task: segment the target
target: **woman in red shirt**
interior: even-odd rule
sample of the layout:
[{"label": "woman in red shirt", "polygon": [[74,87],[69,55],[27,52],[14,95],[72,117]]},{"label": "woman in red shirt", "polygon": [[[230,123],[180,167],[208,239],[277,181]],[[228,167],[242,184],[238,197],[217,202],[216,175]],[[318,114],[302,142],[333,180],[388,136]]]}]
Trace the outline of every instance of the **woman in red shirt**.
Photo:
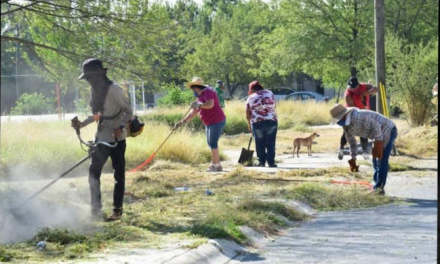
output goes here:
[{"label": "woman in red shirt", "polygon": [[[356,77],[351,77],[348,82],[348,86],[345,93],[346,107],[356,107],[362,110],[371,110],[370,103],[370,95],[377,94],[379,88],[372,86],[374,85],[364,83],[360,83]],[[342,160],[344,155],[343,149],[347,143],[345,132],[341,138],[340,149],[339,147],[338,156],[339,160]],[[364,158],[367,160],[369,159],[368,150],[368,139],[361,138],[361,143],[364,154]]]},{"label": "woman in red shirt", "polygon": [[215,90],[205,85],[202,78],[194,77],[192,82],[188,83],[187,87],[193,90],[195,96],[198,98],[196,102],[192,103],[191,107],[193,108],[192,112],[187,115],[183,120],[175,126],[175,129],[184,125],[192,120],[198,115],[206,127],[206,132],[208,144],[211,149],[212,159],[212,163],[208,170],[210,172],[219,172],[223,170],[220,160],[220,154],[218,144],[221,135],[226,125],[226,116],[221,107],[219,99]]}]

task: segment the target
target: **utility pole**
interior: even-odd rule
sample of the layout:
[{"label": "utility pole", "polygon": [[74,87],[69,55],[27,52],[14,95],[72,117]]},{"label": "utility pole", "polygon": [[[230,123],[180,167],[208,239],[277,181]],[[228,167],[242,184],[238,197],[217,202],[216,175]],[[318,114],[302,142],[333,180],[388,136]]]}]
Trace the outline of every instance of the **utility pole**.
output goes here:
[{"label": "utility pole", "polygon": [[[386,73],[385,40],[385,0],[375,0],[375,31],[376,53],[376,74],[377,86],[380,90],[382,84],[386,88]],[[384,101],[387,102],[387,98],[382,98],[382,94],[379,92],[376,96],[376,111],[382,114],[385,112],[382,105],[382,100],[386,100]]]},{"label": "utility pole", "polygon": [[[15,73],[16,77],[15,80],[16,88],[16,92],[17,102],[18,102],[20,94],[19,93],[19,76],[18,78],[19,72],[19,65],[18,67],[19,59],[19,46],[18,42],[16,42],[16,46],[15,59],[16,59],[15,64]],[[19,28],[20,24],[18,23],[17,22],[16,31],[16,37],[19,38]]]},{"label": "utility pole", "polygon": [[61,84],[57,83],[55,85],[56,90],[57,102],[57,109],[59,120],[61,120],[61,96],[60,85]]},{"label": "utility pole", "polygon": [[144,83],[143,81],[142,84],[142,95],[143,105],[143,109],[144,113],[146,111],[145,98]]}]

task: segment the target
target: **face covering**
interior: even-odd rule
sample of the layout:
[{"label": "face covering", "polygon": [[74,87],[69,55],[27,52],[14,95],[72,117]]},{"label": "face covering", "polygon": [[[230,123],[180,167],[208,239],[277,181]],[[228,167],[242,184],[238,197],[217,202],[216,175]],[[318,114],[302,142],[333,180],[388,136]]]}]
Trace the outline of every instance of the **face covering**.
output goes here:
[{"label": "face covering", "polygon": [[346,122],[345,120],[341,120],[337,122],[338,125],[342,127],[345,126]]},{"label": "face covering", "polygon": [[198,98],[200,97],[198,93],[194,91],[194,95],[197,99]]}]

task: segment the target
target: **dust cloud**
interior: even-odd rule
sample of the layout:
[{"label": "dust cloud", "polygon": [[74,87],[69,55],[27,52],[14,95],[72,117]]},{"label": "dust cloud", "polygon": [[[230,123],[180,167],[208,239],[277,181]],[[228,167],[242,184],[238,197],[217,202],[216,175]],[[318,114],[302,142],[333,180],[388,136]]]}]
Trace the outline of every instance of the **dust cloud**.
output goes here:
[{"label": "dust cloud", "polygon": [[[51,181],[40,175],[27,176],[33,181],[23,181],[24,177],[22,173],[15,173],[9,176],[9,181],[2,181],[0,178],[0,244],[4,244],[20,242],[32,239],[42,228],[68,228],[69,230],[80,231],[84,229],[86,225],[90,223],[90,209],[88,199],[88,189],[79,191],[77,186],[70,180],[62,180],[56,183],[39,196],[23,205],[19,206],[31,196]],[[15,172],[22,172],[20,168]],[[52,179],[58,176],[53,176]],[[16,179],[20,181],[14,181]]]}]

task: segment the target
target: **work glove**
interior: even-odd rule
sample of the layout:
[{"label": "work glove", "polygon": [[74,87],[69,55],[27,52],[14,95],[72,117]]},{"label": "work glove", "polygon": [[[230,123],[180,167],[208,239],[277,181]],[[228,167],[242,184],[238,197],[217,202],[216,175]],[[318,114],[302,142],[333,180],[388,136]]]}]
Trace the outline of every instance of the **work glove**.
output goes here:
[{"label": "work glove", "polygon": [[83,127],[83,126],[82,122],[77,119],[79,118],[75,118],[71,120],[71,127],[75,129],[76,130],[78,130]]},{"label": "work glove", "polygon": [[356,160],[352,159],[348,161],[348,162],[350,166],[351,172],[359,172],[359,166],[357,166]]},{"label": "work glove", "polygon": [[199,102],[194,102],[191,104],[191,108],[198,111],[199,110],[200,110],[202,104]]},{"label": "work glove", "polygon": [[380,160],[384,157],[383,156],[384,148],[383,141],[376,141],[375,140],[374,145],[372,152],[373,158],[376,158]]},{"label": "work glove", "polygon": [[182,122],[178,122],[177,125],[176,123],[173,129],[174,130],[176,130],[182,127],[183,125],[184,127],[185,122],[181,121]]}]

